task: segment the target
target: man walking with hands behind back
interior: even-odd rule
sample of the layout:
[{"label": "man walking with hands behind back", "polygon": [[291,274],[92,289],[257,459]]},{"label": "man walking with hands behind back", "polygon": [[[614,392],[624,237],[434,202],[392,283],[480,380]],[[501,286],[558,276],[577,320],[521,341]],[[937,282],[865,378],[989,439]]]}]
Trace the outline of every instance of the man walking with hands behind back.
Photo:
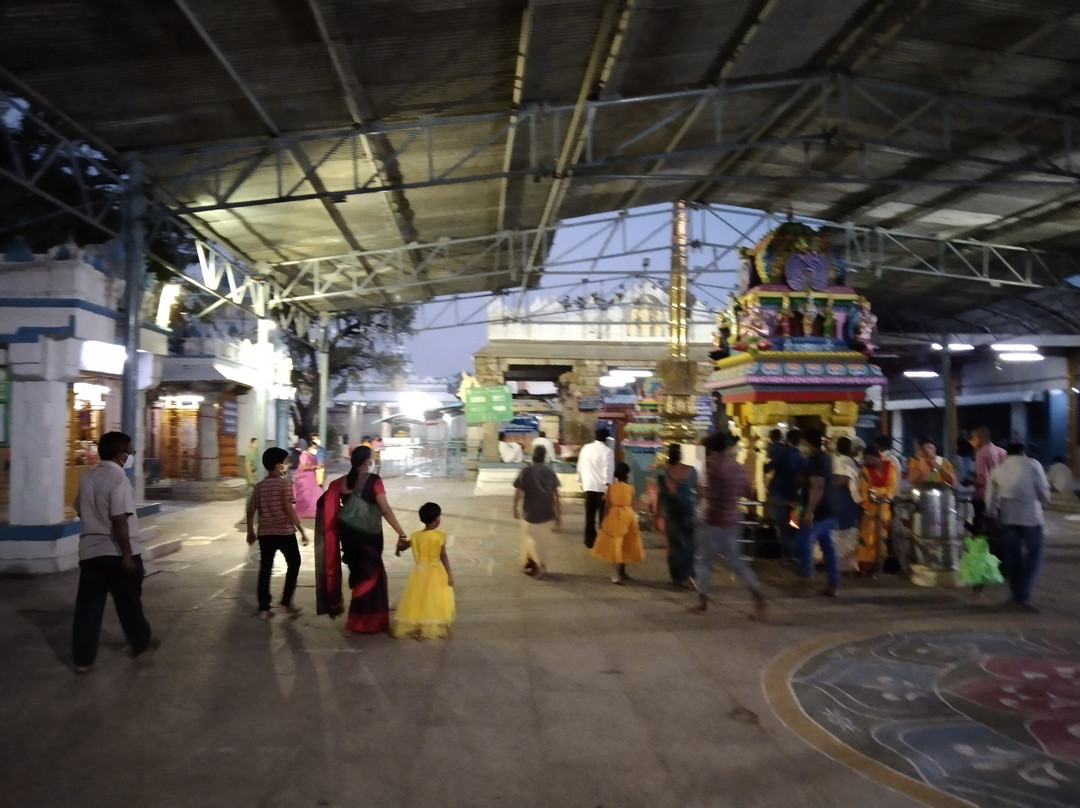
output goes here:
[{"label": "man walking with hands behind back", "polygon": [[986,490],[987,515],[996,515],[1001,525],[1005,565],[1012,595],[1007,604],[1029,612],[1039,612],[1030,602],[1033,587],[1039,571],[1043,548],[1044,517],[1043,506],[1050,502],[1050,487],[1042,467],[1036,459],[1026,457],[1023,443],[1013,442],[1007,447],[1007,457],[990,472]]},{"label": "man walking with hands behind back", "polygon": [[580,449],[577,465],[577,475],[585,496],[586,507],[584,540],[585,546],[591,549],[594,545],[597,533],[597,519],[602,520],[604,515],[604,496],[608,486],[614,479],[614,451],[605,444],[609,434],[607,428],[598,428],[595,433],[595,440]]},{"label": "man walking with hands behind back", "polygon": [[523,572],[538,579],[544,578],[553,529],[559,528],[561,521],[560,503],[558,494],[559,482],[556,473],[546,465],[546,449],[538,445],[533,451],[531,464],[521,471],[514,482],[515,493],[512,513],[515,520],[523,517],[521,532]]},{"label": "man walking with hands behind back", "polygon": [[144,573],[134,501],[134,492],[124,470],[132,467],[135,456],[131,437],[121,432],[108,432],[98,442],[99,464],[83,475],[73,506],[81,521],[79,544],[80,573],[73,625],[73,651],[75,671],[81,674],[91,671],[96,659],[106,599],[111,594],[120,624],[136,658],[159,646],[143,613],[141,595]]}]

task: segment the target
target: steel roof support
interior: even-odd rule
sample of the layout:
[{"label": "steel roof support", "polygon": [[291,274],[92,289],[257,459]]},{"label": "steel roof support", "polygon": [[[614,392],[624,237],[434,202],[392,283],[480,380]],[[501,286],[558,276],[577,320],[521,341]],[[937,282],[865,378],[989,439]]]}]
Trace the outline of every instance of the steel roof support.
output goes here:
[{"label": "steel roof support", "polygon": [[513,166],[513,154],[515,146],[518,120],[520,115],[531,39],[535,4],[527,1],[523,7],[516,58],[513,86],[511,94],[511,111],[504,150],[503,167],[503,177],[500,182],[498,210],[496,220],[496,232],[502,231],[506,225],[506,214],[510,181],[510,172]]},{"label": "steel roof support", "polygon": [[[361,126],[376,117],[363,85],[353,68],[345,44],[332,36],[323,7],[319,0],[307,0],[342,87],[345,101],[354,123]],[[379,178],[380,185],[400,186],[404,181],[394,148],[386,135],[375,135],[357,137]],[[406,245],[420,241],[420,236],[414,224],[414,214],[404,190],[392,187],[382,197],[402,239],[402,243]],[[415,256],[409,254],[414,264],[414,274],[419,277],[421,269],[415,265]],[[340,30],[340,26],[334,26],[334,30]]]},{"label": "steel roof support", "polygon": [[[853,16],[848,26],[837,34],[810,62],[828,70],[837,70],[852,75],[920,15],[932,0],[867,0]],[[815,113],[821,116],[821,132],[829,131],[828,112],[829,92],[823,90],[818,108],[809,107],[785,120],[779,130],[780,136],[788,136],[808,125]],[[838,110],[841,118],[846,121],[849,109],[846,103],[848,88],[841,84],[838,95]],[[751,173],[764,161],[764,155],[757,155],[741,173]],[[726,171],[734,166],[730,161],[722,167]]]},{"label": "steel roof support", "polygon": [[[140,315],[145,268],[144,261],[146,251],[144,218],[147,204],[144,169],[139,159],[131,159],[127,165],[127,181],[124,186],[121,224],[125,281],[124,296],[124,345],[126,355],[122,371],[121,410],[121,430],[132,438],[140,451],[143,447],[138,439],[141,413],[138,382],[139,338],[142,325]],[[136,471],[134,467],[127,472],[130,480],[135,481]]]},{"label": "steel roof support", "polygon": [[[396,199],[407,190],[496,179],[508,182],[536,175],[533,165],[506,168],[505,140],[532,152],[557,133],[564,133],[543,220],[549,224],[571,177],[683,182],[695,176],[700,188],[729,181],[803,185],[816,182],[903,187],[935,184],[950,188],[1005,188],[1015,185],[1072,185],[1080,180],[1080,170],[1072,161],[1073,131],[1080,128],[1080,116],[985,99],[931,93],[923,89],[836,74],[821,74],[755,82],[737,82],[714,88],[621,99],[580,100],[579,105],[522,110],[508,121],[504,114],[436,117],[395,125],[370,124],[355,130],[288,136],[209,147],[202,152],[170,152],[150,157],[148,167],[178,200],[169,202],[182,214],[197,216],[205,212],[317,199],[337,214],[332,203],[356,194],[389,193]],[[366,144],[395,135],[401,145],[382,157],[386,165],[422,149],[430,162],[443,136],[471,123],[484,124],[485,132],[471,151],[454,165],[414,181],[380,176],[378,168],[324,185],[317,175],[317,167],[337,154],[362,151]],[[757,150],[762,156],[796,145],[807,151],[807,169],[775,177],[741,169],[739,174],[716,173],[713,169],[667,174],[642,169],[642,163],[658,163],[669,157],[702,158]],[[1000,117],[1019,147],[1041,155],[1046,140],[1056,143],[1055,157],[1022,160],[995,157],[973,142],[959,147],[950,131],[961,122]],[[759,119],[741,123],[737,131],[714,130],[712,138],[691,148],[669,150],[691,115],[699,113],[723,123],[727,106],[745,95],[766,94],[770,107]],[[238,179],[267,171],[278,173],[277,193],[245,194],[247,182],[213,183],[208,204],[194,201],[204,191],[193,183],[202,178],[236,174]],[[872,159],[877,152],[929,161],[939,169],[936,177],[874,174]],[[791,132],[767,140],[764,135],[780,118],[798,116],[800,108],[820,112],[827,106],[828,131]],[[897,122],[885,137],[858,136],[851,120],[853,102],[871,105]],[[323,146],[322,157],[313,162],[305,156],[299,161],[305,181],[284,183],[281,155],[300,155]],[[833,169],[827,155],[836,147],[871,158],[871,165],[850,170]],[[473,170],[474,157],[499,149],[502,171]],[[632,132],[622,125],[623,111],[648,118],[649,123]],[[635,151],[636,144],[655,141],[660,133],[670,133],[667,150],[658,146]],[[196,163],[177,174],[169,173],[176,160],[194,158]],[[960,172],[942,176],[941,167],[952,163]],[[973,178],[967,167],[982,166],[988,171]],[[620,143],[600,152],[596,143]]]},{"label": "steel roof support", "polygon": [[[653,255],[665,248],[647,243],[648,238],[629,239],[630,222],[649,217],[660,218],[656,212],[613,213],[608,220],[555,224],[544,233],[535,230],[367,251],[360,256],[350,253],[276,265],[264,281],[268,312],[297,302],[357,297],[373,292],[371,276],[348,274],[351,262],[362,256],[388,291],[407,293],[418,291],[424,282],[399,269],[407,250],[422,256],[423,268],[430,278],[449,281],[458,276],[512,283],[517,266],[513,254],[525,254],[533,240],[560,232],[561,251],[544,262],[544,274],[553,278],[564,276],[599,279],[644,277],[648,272],[606,268],[635,257]],[[946,240],[887,229],[859,227],[795,217],[816,227],[828,228],[856,283],[859,272],[894,272],[1020,288],[1058,287],[1080,267],[1056,254],[1021,247],[967,239]],[[762,213],[747,227],[736,227],[725,219],[730,213],[746,215],[744,210],[718,205],[694,205],[697,216],[690,248],[713,250],[710,260],[690,267],[696,286],[711,298],[715,274],[735,271],[724,263],[737,248],[755,243],[767,229],[781,222],[775,214]],[[508,256],[508,261],[476,274],[472,271],[491,255]],[[232,296],[241,298],[257,280],[246,278],[234,288]],[[217,284],[228,275],[212,275],[209,280]],[[585,259],[574,257],[582,252],[591,255]],[[575,238],[575,230],[587,235]],[[656,230],[667,226],[664,219]],[[213,260],[224,260],[219,252]],[[276,280],[279,274],[289,282]]]},{"label": "steel roof support", "polygon": [[[59,211],[77,218],[97,228],[104,236],[123,241],[127,238],[124,222],[131,203],[126,197],[134,181],[144,198],[144,210],[136,217],[143,222],[142,253],[168,269],[189,285],[217,299],[213,308],[226,302],[256,317],[265,315],[254,302],[258,294],[256,281],[247,268],[237,263],[233,264],[233,285],[226,295],[219,291],[224,275],[217,276],[213,284],[202,283],[185,272],[181,261],[149,246],[158,238],[162,242],[198,240],[190,225],[159,204],[151,205],[146,197],[152,190],[144,175],[137,177],[114,168],[110,160],[83,141],[69,139],[38,114],[34,107],[19,103],[9,94],[0,92],[0,100],[16,105],[28,124],[36,127],[54,140],[44,158],[66,163],[71,177],[78,190],[78,198],[73,201],[60,200],[39,186],[45,172],[40,164],[28,165],[21,160],[7,127],[0,125],[0,180],[10,182],[47,201]],[[93,173],[111,188],[105,193],[87,186],[85,178]],[[245,293],[253,289],[251,305],[244,302]],[[222,261],[231,261],[211,248],[210,252]],[[136,160],[132,164],[144,171],[143,161]],[[281,321],[282,328],[288,330],[289,324]],[[7,228],[17,232],[18,225]],[[231,247],[225,239],[218,240]],[[296,334],[303,340],[304,332]]]},{"label": "steel roof support", "polygon": [[[1007,48],[990,55],[956,83],[962,87],[1000,67],[1009,59],[1029,48],[1036,42],[1056,30],[1077,12],[1073,7],[1060,12],[1038,28],[1015,41]],[[877,193],[871,188],[852,196],[849,201],[842,202],[828,211],[827,215],[834,218],[850,218],[871,205],[878,206],[896,196],[894,192]],[[930,201],[925,207],[940,207],[958,201],[972,193],[968,188],[941,195]],[[904,173],[910,175],[925,176],[938,168],[937,163],[930,162],[905,168]],[[1002,139],[1015,141],[1019,134],[1024,133],[1039,122],[1034,120],[1022,125],[1020,131],[1005,132]],[[901,226],[913,220],[906,215],[890,218],[884,225],[892,227]],[[921,114],[933,104],[934,100],[927,100],[913,115]],[[1066,138],[1065,150],[1068,162],[1072,154],[1070,139]],[[964,231],[965,235],[981,230],[977,228]],[[986,121],[992,124],[995,118],[987,117]],[[1066,168],[1072,170],[1073,166],[1067,162]],[[1024,161],[1017,161],[1017,167]],[[962,235],[958,231],[954,236]]]},{"label": "steel roof support", "polygon": [[605,9],[565,136],[560,149],[552,183],[539,222],[540,238],[535,240],[523,266],[522,289],[530,284],[530,275],[540,256],[541,245],[546,244],[543,234],[558,217],[558,212],[569,186],[571,164],[578,160],[588,139],[586,122],[592,120],[587,110],[589,95],[602,93],[605,89],[603,81],[611,72],[613,64],[617,61],[624,41],[622,33],[628,26],[636,6],[636,0],[624,0],[621,13],[616,17],[616,2],[605,3]]},{"label": "steel roof support", "polygon": [[[211,53],[241,92],[272,135],[280,135],[281,131],[241,76],[201,22],[186,0],[174,0]],[[304,177],[322,203],[327,214],[351,249],[360,250],[360,245],[332,199],[330,193],[305,152],[301,148],[291,147],[288,152],[290,157],[302,173]]]},{"label": "steel roof support", "polygon": [[[746,12],[733,34],[724,44],[708,75],[713,77],[711,84],[715,86],[724,81],[741,53],[757,32],[760,26],[776,7],[778,0],[757,0]],[[665,153],[672,153],[678,148],[687,133],[708,105],[706,97],[702,96],[697,100],[679,128],[669,140],[664,150]],[[636,206],[646,185],[641,182],[624,200],[621,207],[627,208]],[[646,173],[651,174],[658,171],[666,159],[660,156]],[[719,117],[720,109],[718,106],[716,120],[718,130],[722,128],[722,121]]]}]

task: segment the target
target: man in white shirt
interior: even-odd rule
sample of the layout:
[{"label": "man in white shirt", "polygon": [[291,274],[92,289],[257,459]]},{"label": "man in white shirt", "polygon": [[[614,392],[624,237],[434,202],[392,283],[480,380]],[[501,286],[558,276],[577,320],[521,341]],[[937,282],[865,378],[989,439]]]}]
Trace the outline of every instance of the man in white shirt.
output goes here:
[{"label": "man in white shirt", "polygon": [[585,493],[585,527],[584,540],[585,546],[591,549],[594,545],[597,533],[597,519],[602,520],[604,513],[604,496],[608,486],[614,479],[614,451],[605,444],[609,434],[607,428],[598,428],[595,433],[595,440],[581,448],[577,464],[577,475],[582,488]]},{"label": "man in white shirt", "polygon": [[108,432],[98,442],[99,463],[82,477],[73,506],[81,521],[79,544],[80,573],[73,625],[73,651],[75,671],[80,674],[92,671],[97,655],[101,625],[107,596],[111,593],[122,629],[136,658],[152,650],[158,645],[144,616],[141,601],[141,590],[144,574],[133,490],[124,470],[131,467],[135,456],[131,437],[121,432]]},{"label": "man in white shirt", "polygon": [[989,474],[986,491],[987,514],[996,516],[1001,526],[1005,565],[1011,591],[1011,599],[1006,603],[1030,612],[1039,611],[1029,601],[1033,585],[1038,573],[1043,547],[1044,505],[1050,501],[1050,487],[1041,465],[1037,460],[1025,456],[1023,443],[1013,442],[1008,445],[1006,459],[993,468]]},{"label": "man in white shirt", "polygon": [[554,446],[552,440],[546,436],[546,431],[540,430],[537,438],[532,440],[532,452],[538,447],[543,447],[545,450],[546,463],[550,464],[556,461]]},{"label": "man in white shirt", "polygon": [[501,462],[509,464],[521,464],[523,460],[523,454],[521,444],[506,440],[506,433],[499,433],[499,450]]}]

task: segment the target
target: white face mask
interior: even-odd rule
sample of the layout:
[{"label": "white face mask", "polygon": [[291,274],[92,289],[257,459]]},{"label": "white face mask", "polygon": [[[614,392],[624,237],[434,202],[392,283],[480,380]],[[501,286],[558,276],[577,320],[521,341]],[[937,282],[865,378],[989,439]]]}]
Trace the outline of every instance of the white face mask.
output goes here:
[{"label": "white face mask", "polygon": [[122,467],[122,468],[126,470],[131,469],[134,465],[134,454],[128,454]]}]

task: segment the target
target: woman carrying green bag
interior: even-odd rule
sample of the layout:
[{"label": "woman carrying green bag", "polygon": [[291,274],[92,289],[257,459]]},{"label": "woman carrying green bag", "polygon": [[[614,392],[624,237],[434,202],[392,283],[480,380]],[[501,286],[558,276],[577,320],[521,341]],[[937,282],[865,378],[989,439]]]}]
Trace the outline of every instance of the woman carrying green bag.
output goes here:
[{"label": "woman carrying green bag", "polygon": [[316,577],[316,612],[335,618],[343,612],[342,559],[348,567],[351,598],[345,629],[357,633],[379,633],[389,630],[389,601],[386,571],[382,560],[383,542],[381,522],[384,518],[396,532],[400,543],[406,538],[387,500],[382,479],[371,471],[373,461],[371,447],[359,446],[351,453],[352,468],[348,475],[332,481],[317,503],[315,543]]}]

